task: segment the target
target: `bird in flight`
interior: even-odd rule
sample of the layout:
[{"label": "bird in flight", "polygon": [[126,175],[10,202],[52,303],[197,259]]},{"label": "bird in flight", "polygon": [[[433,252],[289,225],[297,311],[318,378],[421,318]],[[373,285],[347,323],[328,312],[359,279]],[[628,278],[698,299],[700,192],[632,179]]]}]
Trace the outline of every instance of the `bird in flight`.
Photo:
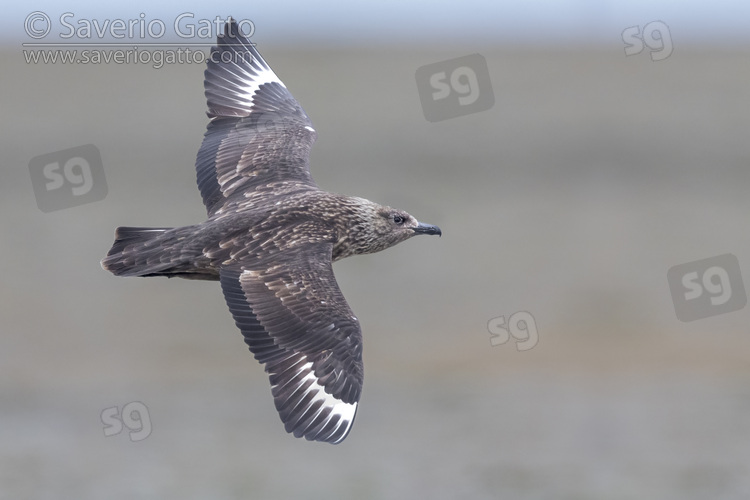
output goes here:
[{"label": "bird in flight", "polygon": [[102,261],[102,267],[118,276],[160,276],[219,281],[229,309],[250,350],[269,375],[274,403],[287,432],[306,439],[338,444],[346,438],[354,420],[363,385],[362,340],[360,325],[339,289],[331,263],[349,256],[378,252],[419,234],[442,235],[439,227],[422,223],[406,212],[363,199],[325,192],[314,183],[309,170],[309,153],[317,134],[302,108],[233,20],[229,20],[211,51],[204,77],[209,123],[196,160],[197,181],[209,218],[200,224],[174,228],[118,227],[113,246]]}]

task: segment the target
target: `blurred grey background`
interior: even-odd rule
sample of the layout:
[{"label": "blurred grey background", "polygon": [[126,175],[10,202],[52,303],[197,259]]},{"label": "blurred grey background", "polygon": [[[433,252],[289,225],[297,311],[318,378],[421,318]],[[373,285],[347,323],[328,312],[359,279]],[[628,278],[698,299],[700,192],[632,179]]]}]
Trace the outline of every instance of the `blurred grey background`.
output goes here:
[{"label": "blurred grey background", "polygon": [[[14,6],[2,21],[2,168],[0,172],[0,499],[324,498],[735,499],[750,498],[750,307],[682,323],[677,317],[666,273],[671,267],[729,253],[736,255],[746,284],[750,276],[750,140],[749,6],[739,2],[549,2],[379,3],[341,8],[332,4],[191,6],[183,3],[97,7],[81,2],[37,6],[55,19],[68,10],[79,19],[173,19],[182,12],[195,12],[195,19],[232,16],[253,20],[259,50],[307,111],[320,135],[312,153],[312,172],[320,187],[397,206],[443,229],[443,238],[417,238],[385,252],[336,263],[337,278],[364,331],[366,383],[354,429],[341,446],[311,443],[286,435],[274,409],[266,375],[247,350],[215,283],[159,279],[117,279],[99,268],[118,225],[171,226],[199,223],[206,216],[195,183],[194,162],[206,125],[202,64],[26,64],[21,43],[38,42],[22,32],[28,11]],[[490,110],[433,123],[425,120],[414,75],[418,67],[476,53],[485,57],[496,101]],[[32,157],[93,143],[101,153],[109,193],[103,200],[44,214],[38,209],[28,167]],[[519,352],[514,338],[493,347],[488,322],[521,311],[532,313],[539,343]],[[664,60],[652,60],[653,49],[626,57],[623,30],[665,22],[673,51]],[[134,401],[146,406],[140,417],[151,433],[126,428],[114,436],[106,418]]]}]

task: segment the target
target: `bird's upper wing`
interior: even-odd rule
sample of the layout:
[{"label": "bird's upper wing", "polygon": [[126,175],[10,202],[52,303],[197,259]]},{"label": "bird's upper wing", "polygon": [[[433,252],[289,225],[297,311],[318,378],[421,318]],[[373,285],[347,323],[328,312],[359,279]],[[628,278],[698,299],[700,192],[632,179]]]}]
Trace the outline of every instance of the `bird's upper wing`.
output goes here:
[{"label": "bird's upper wing", "polygon": [[282,189],[293,190],[317,188],[309,172],[309,151],[316,138],[311,122],[299,104],[232,20],[226,25],[224,34],[217,36],[217,46],[212,47],[205,75],[204,85],[210,121],[196,160],[197,183],[209,216],[243,199],[245,194],[266,189]]},{"label": "bird's upper wing", "polygon": [[244,246],[237,262],[221,268],[221,285],[230,310],[250,349],[269,374],[275,405],[287,431],[298,437],[337,444],[347,436],[353,422],[363,383],[362,340],[360,325],[348,305],[335,280],[331,262],[332,242],[319,242],[285,249],[264,259],[265,250]]}]

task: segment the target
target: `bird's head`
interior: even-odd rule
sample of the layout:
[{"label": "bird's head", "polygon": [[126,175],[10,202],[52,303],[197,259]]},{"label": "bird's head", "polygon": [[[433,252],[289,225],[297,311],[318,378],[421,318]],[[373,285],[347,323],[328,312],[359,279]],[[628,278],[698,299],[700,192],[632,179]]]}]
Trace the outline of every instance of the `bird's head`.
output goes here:
[{"label": "bird's head", "polygon": [[357,254],[364,254],[377,252],[388,248],[419,234],[435,235],[442,236],[440,227],[420,222],[406,211],[385,206],[361,199],[357,199],[350,223],[341,237],[334,252],[335,259]]}]

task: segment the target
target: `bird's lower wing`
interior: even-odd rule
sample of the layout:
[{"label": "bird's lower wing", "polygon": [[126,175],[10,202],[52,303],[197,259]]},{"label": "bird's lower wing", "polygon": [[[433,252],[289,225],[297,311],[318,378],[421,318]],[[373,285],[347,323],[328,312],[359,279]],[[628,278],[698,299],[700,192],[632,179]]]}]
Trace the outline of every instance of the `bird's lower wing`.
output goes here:
[{"label": "bird's lower wing", "polygon": [[283,252],[271,261],[232,264],[221,269],[221,285],[230,310],[250,349],[269,374],[275,404],[287,431],[310,440],[339,443],[347,436],[353,422],[363,383],[362,340],[359,323],[346,302],[336,282],[331,265],[331,243],[319,243]]}]

